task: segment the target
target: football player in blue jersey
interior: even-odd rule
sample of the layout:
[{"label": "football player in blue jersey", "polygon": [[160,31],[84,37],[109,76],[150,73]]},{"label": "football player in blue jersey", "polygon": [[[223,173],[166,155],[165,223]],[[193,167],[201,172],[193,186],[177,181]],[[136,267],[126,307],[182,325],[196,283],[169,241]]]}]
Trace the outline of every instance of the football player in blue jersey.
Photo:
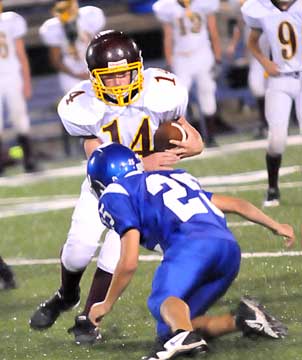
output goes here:
[{"label": "football player in blue jersey", "polygon": [[236,213],[271,230],[276,234],[285,238],[285,246],[291,246],[294,242],[294,233],[291,225],[278,223],[246,200],[211,193],[203,190],[197,179],[183,170],[169,170],[144,172],[139,157],[125,146],[115,143],[99,146],[92,154],[87,165],[88,177],[93,191],[99,198],[99,214],[104,225],[116,231],[121,236],[121,256],[116,268],[106,297],[103,302],[94,304],[89,313],[90,319],[96,326],[103,316],[112,310],[113,305],[128,285],[138,265],[139,245],[151,250],[160,246],[163,252],[163,258],[154,276],[151,295],[148,300],[148,307],[157,322],[157,333],[160,340],[154,352],[144,359],[169,359],[181,353],[204,352],[208,349],[205,338],[213,337],[240,330],[247,334],[254,333],[278,339],[285,336],[287,328],[280,322],[266,313],[260,304],[249,298],[242,298],[235,313],[218,316],[205,316],[206,311],[225,293],[237,276],[240,266],[241,253],[240,248],[234,236],[227,226],[224,212]]}]

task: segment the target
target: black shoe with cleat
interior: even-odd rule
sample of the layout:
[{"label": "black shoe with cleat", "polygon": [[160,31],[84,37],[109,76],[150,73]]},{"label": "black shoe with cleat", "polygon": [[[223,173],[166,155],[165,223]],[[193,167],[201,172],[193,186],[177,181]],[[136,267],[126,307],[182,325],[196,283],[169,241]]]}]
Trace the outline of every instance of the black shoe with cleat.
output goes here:
[{"label": "black shoe with cleat", "polygon": [[0,290],[8,290],[17,288],[14,274],[10,267],[3,261],[1,261],[0,266]]},{"label": "black shoe with cleat", "polygon": [[269,188],[265,199],[263,203],[263,207],[276,207],[280,205],[280,192],[278,188]]},{"label": "black shoe with cleat", "polygon": [[154,348],[150,354],[141,358],[143,360],[162,360],[173,359],[182,354],[191,356],[208,352],[208,347],[206,342],[199,333],[193,331],[177,330],[172,336],[169,340],[164,343],[157,341]]},{"label": "black shoe with cleat", "polygon": [[237,309],[235,312],[235,319],[237,328],[242,331],[244,336],[248,336],[252,337],[257,335],[276,339],[280,339],[286,336],[288,332],[288,328],[278,320],[267,312],[261,304],[257,300],[247,297],[243,297],[241,300]]},{"label": "black shoe with cleat", "polygon": [[99,342],[101,339],[101,334],[99,333],[99,329],[92,323],[86,315],[79,315],[75,317],[75,322],[74,326],[68,329],[69,334],[73,333],[75,339],[75,343],[79,345],[92,345]]},{"label": "black shoe with cleat", "polygon": [[64,298],[59,289],[52,298],[41,304],[39,306],[32,316],[30,320],[29,324],[32,329],[38,330],[42,330],[51,327],[60,315],[61,313],[72,309],[78,306],[80,302],[80,288],[72,298]]}]

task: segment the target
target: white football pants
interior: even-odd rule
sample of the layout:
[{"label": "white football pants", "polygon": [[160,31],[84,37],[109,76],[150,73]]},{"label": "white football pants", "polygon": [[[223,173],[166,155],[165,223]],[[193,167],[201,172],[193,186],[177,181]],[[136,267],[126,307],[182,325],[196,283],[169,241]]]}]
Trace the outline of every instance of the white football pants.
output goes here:
[{"label": "white football pants", "polygon": [[196,96],[203,114],[209,116],[214,115],[217,109],[215,93],[216,93],[216,83],[212,74],[212,69],[215,62],[213,54],[210,50],[203,49],[200,51],[193,52],[189,54],[174,54],[173,61],[172,71],[177,75],[189,92],[195,80],[196,84],[197,92]]},{"label": "white football pants", "polygon": [[268,80],[268,87],[265,96],[265,114],[269,126],[268,137],[268,146],[267,150],[268,154],[273,156],[284,152],[286,144],[291,108],[294,101],[296,113],[301,133],[302,127],[302,72],[297,79],[289,75],[282,75],[278,77],[270,77]]},{"label": "white football pants", "polygon": [[97,264],[98,267],[110,273],[113,273],[120,256],[120,238],[118,234],[112,230],[106,231],[106,227],[100,221],[98,210],[98,202],[96,198],[90,191],[88,180],[86,178],[81,187],[81,193],[73,213],[71,225],[68,235],[61,254],[61,260],[65,268],[70,271],[75,272],[83,270],[90,262],[100,245],[100,239],[103,234],[104,242],[98,255]]},{"label": "white football pants", "polygon": [[0,134],[4,133],[3,132],[4,126],[4,105],[5,103],[8,114],[8,118],[14,128],[18,134],[25,135],[29,133],[30,127],[30,121],[27,110],[27,106],[26,101],[23,94],[23,82],[20,76],[17,76],[19,74],[15,74],[16,76],[12,76],[12,73],[8,76],[1,74],[0,87]]}]

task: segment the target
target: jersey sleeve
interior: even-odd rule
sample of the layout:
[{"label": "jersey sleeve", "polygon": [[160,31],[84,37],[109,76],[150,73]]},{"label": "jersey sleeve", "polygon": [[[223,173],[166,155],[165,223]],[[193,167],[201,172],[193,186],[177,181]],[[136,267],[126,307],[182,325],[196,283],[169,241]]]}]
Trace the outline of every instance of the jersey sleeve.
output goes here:
[{"label": "jersey sleeve", "polygon": [[87,30],[89,30],[89,33],[93,35],[100,31],[104,28],[106,23],[106,19],[103,10],[97,7],[93,6],[86,6],[79,9],[83,13],[83,17],[87,22]]},{"label": "jersey sleeve", "polygon": [[247,26],[251,28],[260,29],[262,29],[261,21],[260,20],[261,12],[261,8],[257,0],[247,0],[241,8],[241,12],[244,20]]},{"label": "jersey sleeve", "polygon": [[150,68],[146,70],[145,83],[146,92],[145,93],[145,105],[152,111],[156,112],[161,121],[176,119],[185,115],[188,102],[188,92],[186,88],[175,74],[156,68]]},{"label": "jersey sleeve", "polygon": [[218,11],[220,6],[220,1],[218,0],[204,0],[198,3],[198,4],[200,7],[200,11],[206,14],[214,13]]},{"label": "jersey sleeve", "polygon": [[171,1],[163,0],[158,0],[158,1],[154,3],[152,7],[155,17],[160,21],[166,23],[171,23],[173,20],[173,13],[171,10],[171,6],[173,9],[173,3],[172,5]]},{"label": "jersey sleeve", "polygon": [[203,192],[210,201],[212,198],[213,194],[214,193],[210,192],[203,190]]},{"label": "jersey sleeve", "polygon": [[139,219],[137,215],[128,193],[126,189],[122,185],[113,183],[108,186],[100,199],[99,204],[99,212],[102,223],[107,227],[113,229],[121,236],[126,232],[131,229],[137,229],[140,231]]},{"label": "jersey sleeve", "polygon": [[99,108],[92,107],[93,97],[89,95],[90,80],[81,82],[69,91],[60,101],[57,108],[58,114],[66,130],[71,136],[80,136],[87,137],[96,136],[95,131],[96,125],[103,114],[105,105],[101,102],[98,102]]},{"label": "jersey sleeve", "polygon": [[39,29],[39,34],[41,39],[44,44],[51,47],[55,47],[60,46],[62,40],[61,39],[62,34],[60,31],[60,27],[58,22],[56,18],[52,18],[43,23]]},{"label": "jersey sleeve", "polygon": [[16,39],[19,38],[23,37],[26,34],[27,30],[27,24],[25,20],[22,16],[18,14],[13,12],[12,15],[13,19],[13,23],[12,21],[13,26],[11,28],[11,36]]}]

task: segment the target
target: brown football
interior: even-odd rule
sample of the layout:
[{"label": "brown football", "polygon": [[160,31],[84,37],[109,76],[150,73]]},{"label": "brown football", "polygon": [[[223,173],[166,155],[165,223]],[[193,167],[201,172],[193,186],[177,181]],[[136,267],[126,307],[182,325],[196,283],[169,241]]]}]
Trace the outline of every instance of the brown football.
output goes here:
[{"label": "brown football", "polygon": [[154,151],[156,152],[160,152],[174,147],[176,146],[170,143],[169,144],[169,140],[176,140],[183,141],[186,139],[187,135],[185,131],[181,125],[175,121],[169,121],[161,124],[160,125],[154,134]]}]

